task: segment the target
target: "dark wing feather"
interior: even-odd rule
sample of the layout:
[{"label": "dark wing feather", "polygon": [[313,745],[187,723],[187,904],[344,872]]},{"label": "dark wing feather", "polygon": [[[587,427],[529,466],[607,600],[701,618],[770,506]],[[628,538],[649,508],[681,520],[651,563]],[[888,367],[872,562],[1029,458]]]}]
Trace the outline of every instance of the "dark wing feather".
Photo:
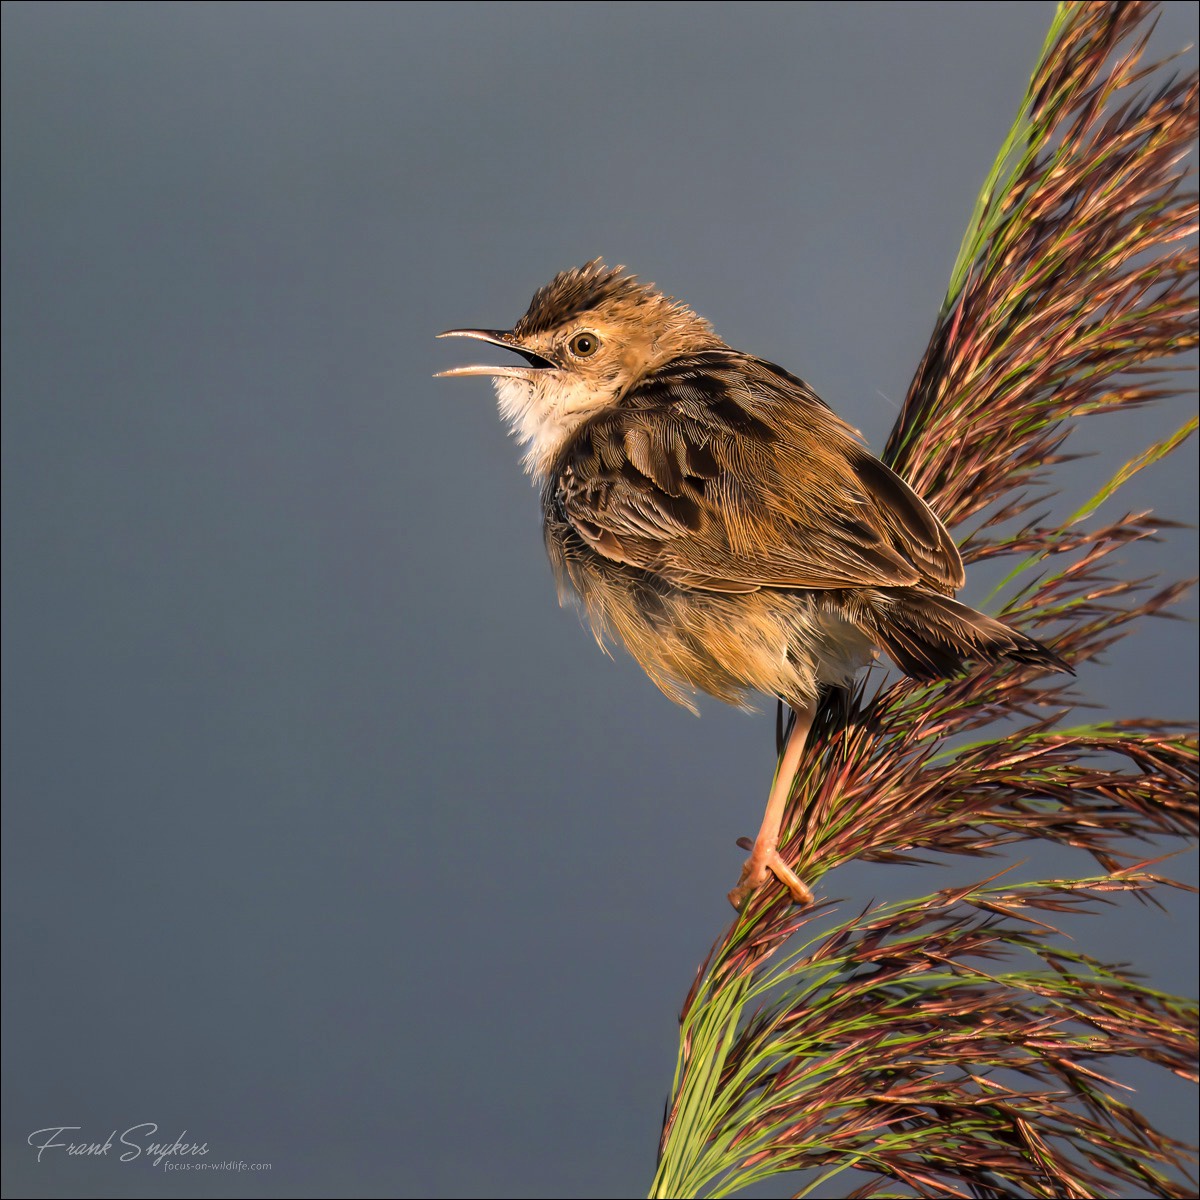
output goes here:
[{"label": "dark wing feather", "polygon": [[907,485],[863,449],[853,433],[799,380],[776,367],[733,351],[714,351],[676,360],[631,391],[619,405],[586,423],[568,445],[550,481],[546,499],[592,549],[611,560],[660,574],[678,586],[740,593],[762,587],[811,588],[924,586],[950,592],[962,582],[962,560],[941,523]]},{"label": "dark wing feather", "polygon": [[920,497],[899,476],[863,449],[851,457],[853,469],[861,485],[871,499],[877,526],[887,539],[921,572],[922,582],[950,595],[964,584],[965,575],[961,557],[947,530]]}]

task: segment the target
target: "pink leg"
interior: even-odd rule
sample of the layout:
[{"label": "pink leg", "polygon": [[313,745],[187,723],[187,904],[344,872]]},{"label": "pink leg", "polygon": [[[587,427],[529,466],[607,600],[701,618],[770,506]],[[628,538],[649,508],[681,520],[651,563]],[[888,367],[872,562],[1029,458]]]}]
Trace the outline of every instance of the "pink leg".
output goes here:
[{"label": "pink leg", "polygon": [[785,811],[816,710],[815,706],[796,711],[796,718],[783,749],[772,786],[763,820],[748,860],[744,864],[738,884],[728,895],[730,903],[739,910],[750,896],[773,874],[787,887],[796,903],[804,905],[812,903],[814,895],[809,888],[783,860],[778,851],[779,836]]}]

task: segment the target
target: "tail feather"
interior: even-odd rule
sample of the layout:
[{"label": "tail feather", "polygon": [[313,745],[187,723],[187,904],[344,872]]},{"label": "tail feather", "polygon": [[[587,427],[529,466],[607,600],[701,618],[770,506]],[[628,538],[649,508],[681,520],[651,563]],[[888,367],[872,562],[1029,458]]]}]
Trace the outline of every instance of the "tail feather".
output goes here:
[{"label": "tail feather", "polygon": [[1073,674],[1071,667],[1053,651],[1041,643],[962,603],[938,594],[912,589],[876,590],[864,596],[866,610],[859,622],[907,675],[921,680],[953,677],[962,673],[967,660],[994,662],[1009,659]]}]

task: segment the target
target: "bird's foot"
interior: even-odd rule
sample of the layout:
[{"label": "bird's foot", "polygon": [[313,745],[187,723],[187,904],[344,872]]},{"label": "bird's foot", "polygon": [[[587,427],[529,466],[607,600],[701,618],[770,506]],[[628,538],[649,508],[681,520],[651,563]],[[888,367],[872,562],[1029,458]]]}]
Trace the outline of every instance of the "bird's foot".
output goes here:
[{"label": "bird's foot", "polygon": [[729,903],[740,912],[746,902],[767,880],[768,876],[772,874],[787,888],[796,904],[808,906],[814,899],[812,891],[782,858],[776,846],[770,845],[761,845],[756,841],[751,847],[745,839],[740,839],[738,844],[752,851],[742,869],[738,885],[728,893]]}]

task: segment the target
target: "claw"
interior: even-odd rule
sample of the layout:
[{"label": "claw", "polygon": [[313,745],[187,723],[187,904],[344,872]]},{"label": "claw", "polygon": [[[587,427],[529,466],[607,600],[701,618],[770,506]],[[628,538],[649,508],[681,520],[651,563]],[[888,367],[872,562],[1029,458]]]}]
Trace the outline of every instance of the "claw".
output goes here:
[{"label": "claw", "polygon": [[743,867],[738,885],[727,894],[732,906],[739,911],[754,892],[766,882],[769,874],[773,874],[788,890],[795,904],[806,906],[813,902],[814,896],[811,890],[782,858],[776,848],[758,850],[757,846]]}]

